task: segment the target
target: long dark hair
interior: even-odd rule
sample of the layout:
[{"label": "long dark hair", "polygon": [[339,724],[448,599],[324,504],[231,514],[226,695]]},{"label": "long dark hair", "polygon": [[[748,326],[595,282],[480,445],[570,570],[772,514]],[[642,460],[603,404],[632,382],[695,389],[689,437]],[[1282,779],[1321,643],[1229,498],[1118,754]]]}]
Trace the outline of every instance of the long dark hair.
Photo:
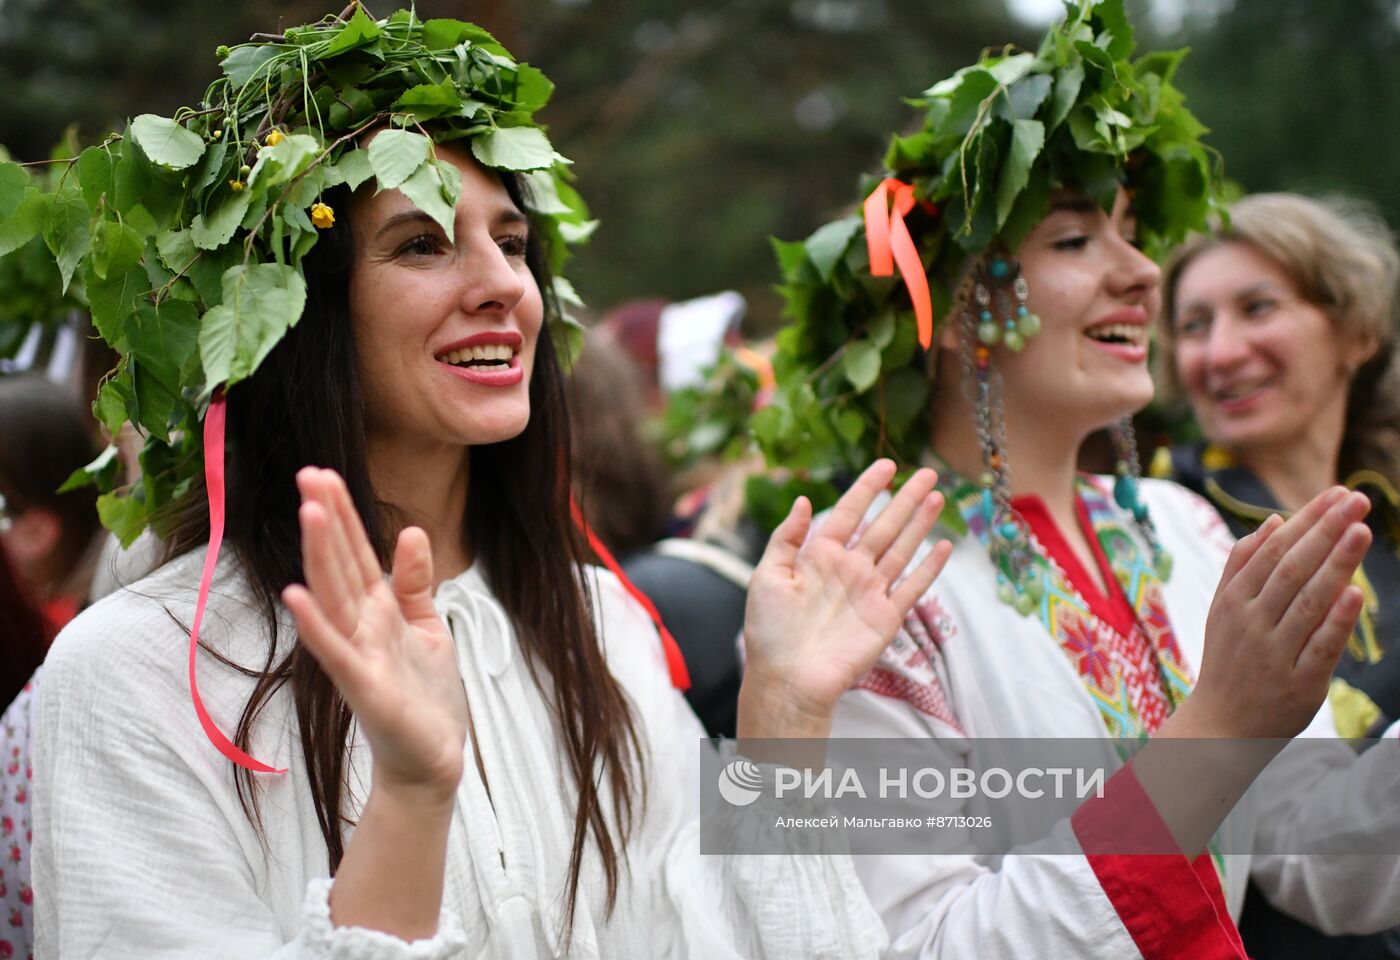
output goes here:
[{"label": "long dark hair", "polygon": [[0,541],[0,639],[0,713],[15,699],[44,658],[47,646],[51,638],[42,613],[10,564],[3,543]]},{"label": "long dark hair", "polygon": [[[278,598],[285,585],[303,580],[295,471],[308,464],[332,468],[342,475],[382,565],[388,567],[393,544],[393,505],[378,501],[369,477],[362,392],[349,316],[348,289],[354,254],[350,194],[327,198],[340,215],[303,261],[309,295],[303,316],[251,379],[229,390],[227,445],[227,542],[254,590],[268,626],[267,656],[233,739],[245,751],[262,708],[285,683],[291,687],[318,820],[334,875],[342,858],[347,745],[352,715],[333,683],[299,643],[276,663]],[[621,854],[641,805],[640,745],[625,694],[608,669],[593,624],[593,600],[581,571],[589,550],[569,519],[569,425],[562,370],[548,327],[559,308],[550,283],[544,229],[531,229],[527,261],[545,299],[546,322],[539,335],[530,385],[530,419],[525,431],[511,440],[469,449],[471,489],[464,520],[473,555],[514,626],[533,674],[542,669],[552,678],[553,706],[578,794],[568,885],[567,923],[572,924],[585,845],[591,833],[607,876],[607,910],[616,905]],[[203,546],[208,536],[208,500],[201,487],[177,509],[166,558]],[[254,777],[240,769],[237,788],[246,813],[260,826]],[[507,175],[501,178],[517,208],[528,211],[520,181]],[[609,825],[600,801],[600,784],[605,780],[614,798],[614,822]]]}]

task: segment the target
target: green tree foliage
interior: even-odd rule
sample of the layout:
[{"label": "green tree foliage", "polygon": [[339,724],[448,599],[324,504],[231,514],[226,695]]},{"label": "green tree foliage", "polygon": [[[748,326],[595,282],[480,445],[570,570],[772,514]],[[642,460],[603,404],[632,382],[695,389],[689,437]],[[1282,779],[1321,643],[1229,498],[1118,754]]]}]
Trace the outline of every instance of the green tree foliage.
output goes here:
[{"label": "green tree foliage", "polygon": [[1198,117],[1211,129],[1210,141],[1224,156],[1227,176],[1249,191],[1288,190],[1310,193],[1343,192],[1374,202],[1392,225],[1400,224],[1400,179],[1394,175],[1395,158],[1400,154],[1400,63],[1400,8],[1394,0],[1341,0],[1325,3],[1308,0],[1234,0],[1213,13],[1187,13],[1181,35],[1160,38],[1166,44],[1188,43],[1193,50],[1178,79]]},{"label": "green tree foliage", "polygon": [[[496,0],[471,4],[419,0],[422,17],[467,16],[487,27],[513,52],[546,71],[559,88],[542,117],[560,150],[575,160],[580,187],[604,225],[570,270],[580,289],[595,307],[647,293],[679,298],[734,286],[761,303],[755,313],[772,320],[778,306],[770,285],[777,279],[767,237],[803,237],[850,199],[860,172],[876,166],[892,130],[909,116],[901,101],[990,45],[1033,42],[1038,31],[1010,19],[999,0],[686,0]],[[0,138],[21,160],[41,159],[71,122],[88,143],[139,114],[169,115],[219,75],[214,47],[339,10],[308,0],[167,3],[149,0],[4,0],[0,31],[0,85],[7,93]],[[371,3],[371,12],[384,17],[396,3]]]}]

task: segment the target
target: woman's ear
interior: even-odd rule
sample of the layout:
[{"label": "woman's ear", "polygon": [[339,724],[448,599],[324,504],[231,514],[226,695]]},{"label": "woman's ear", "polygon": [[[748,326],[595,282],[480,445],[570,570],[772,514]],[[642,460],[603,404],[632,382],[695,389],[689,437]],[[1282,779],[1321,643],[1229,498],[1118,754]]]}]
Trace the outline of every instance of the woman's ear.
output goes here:
[{"label": "woman's ear", "polygon": [[951,313],[944,321],[936,339],[936,348],[952,351],[956,351],[959,345],[958,341],[959,333]]},{"label": "woman's ear", "polygon": [[1349,379],[1365,364],[1375,357],[1380,347],[1379,337],[1373,333],[1359,333],[1344,342],[1342,354],[1343,360]]}]

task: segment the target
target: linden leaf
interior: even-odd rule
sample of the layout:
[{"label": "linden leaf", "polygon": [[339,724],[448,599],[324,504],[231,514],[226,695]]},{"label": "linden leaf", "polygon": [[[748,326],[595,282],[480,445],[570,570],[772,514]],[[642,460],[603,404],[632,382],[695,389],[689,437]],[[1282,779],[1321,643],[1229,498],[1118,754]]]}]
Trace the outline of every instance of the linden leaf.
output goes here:
[{"label": "linden leaf", "polygon": [[1093,10],[1093,18],[1101,24],[1103,29],[1111,38],[1107,46],[1107,53],[1116,60],[1121,60],[1130,56],[1135,48],[1135,33],[1125,11],[1123,0],[1099,0]]},{"label": "linden leaf", "polygon": [[555,88],[553,83],[538,69],[527,64],[519,64],[516,69],[515,85],[513,93],[518,109],[533,113],[544,106],[552,95]]},{"label": "linden leaf", "polygon": [[472,139],[472,153],[484,165],[495,169],[521,171],[541,169],[553,166],[556,161],[555,151],[543,131],[533,127],[513,127],[492,130]]},{"label": "linden leaf", "polygon": [[413,114],[418,120],[423,121],[458,112],[462,105],[460,95],[451,80],[446,80],[439,84],[423,84],[408,88],[394,103],[391,109]]},{"label": "linden leaf", "polygon": [[1055,77],[1051,111],[1046,123],[1049,128],[1054,129],[1062,123],[1074,105],[1080,93],[1085,77],[1084,69],[1082,63],[1076,62],[1058,71]]},{"label": "linden leaf", "polygon": [[62,289],[66,292],[78,263],[91,249],[92,240],[89,228],[90,212],[78,188],[70,187],[46,197],[45,222],[43,233],[45,243],[54,256],[62,276]]},{"label": "linden leaf", "polygon": [[103,220],[98,228],[91,234],[92,252],[91,260],[94,274],[104,280],[110,275],[123,273],[140,262],[144,249],[144,244],[138,231],[123,223],[112,220]]},{"label": "linden leaf", "polygon": [[144,365],[132,364],[130,368],[132,372],[136,398],[138,424],[150,435],[165,440],[169,439],[170,420],[179,401],[179,397],[160,382]]},{"label": "linden leaf", "polygon": [[367,150],[362,148],[356,148],[345,153],[333,166],[326,169],[326,182],[328,186],[344,183],[351,190],[357,190],[361,184],[375,174]]},{"label": "linden leaf", "polygon": [[21,202],[10,216],[0,221],[0,257],[4,257],[23,246],[39,233],[44,224],[44,215],[46,206],[44,194],[32,185],[24,190]]},{"label": "linden leaf", "polygon": [[128,403],[134,399],[134,393],[124,365],[118,372],[103,382],[93,406],[94,414],[112,436],[117,436],[128,417]]},{"label": "linden leaf", "polygon": [[805,247],[807,256],[816,267],[824,281],[829,280],[835,265],[844,255],[853,237],[864,223],[860,217],[847,217],[823,225],[806,240]]},{"label": "linden leaf", "polygon": [[230,82],[231,89],[237,91],[262,72],[262,68],[280,52],[278,47],[268,44],[250,44],[237,47],[221,62],[223,72]]},{"label": "linden leaf", "polygon": [[425,164],[398,188],[419,208],[433,218],[443,229],[449,241],[454,241],[455,213],[456,203],[461,191],[461,172],[449,162],[440,161]]},{"label": "linden leaf", "polygon": [[560,216],[570,216],[576,212],[564,201],[557,187],[554,176],[548,171],[534,171],[522,174],[522,179],[527,186],[525,201],[531,210],[538,214],[555,217]]},{"label": "linden leaf", "polygon": [[199,254],[189,230],[165,230],[156,237],[156,249],[163,264],[174,273],[183,273]]},{"label": "linden leaf", "polygon": [[328,58],[369,44],[381,35],[381,30],[377,23],[366,14],[363,8],[357,5],[354,13],[349,22],[337,32],[330,42],[324,56]]},{"label": "linden leaf", "polygon": [[454,19],[429,19],[423,23],[423,45],[430,50],[450,50],[462,43],[469,43],[491,49],[495,52],[504,52],[492,35],[475,25]]},{"label": "linden leaf", "polygon": [[29,178],[25,170],[16,162],[0,162],[0,221],[4,221],[13,215],[24,201]]},{"label": "linden leaf", "polygon": [[[230,241],[249,208],[253,191],[245,189],[238,191],[231,191],[207,219],[202,215],[195,215],[188,233],[195,247],[205,250],[214,250]],[[181,269],[167,261],[167,265],[174,269]]]},{"label": "linden leaf", "polygon": [[56,492],[60,494],[89,486],[95,483],[109,488],[121,464],[116,444],[110,444],[92,461],[72,472]]},{"label": "linden leaf", "polygon": [[176,170],[186,169],[196,163],[204,153],[205,143],[200,136],[169,118],[144,113],[133,120],[131,126],[132,133],[141,149],[152,162],[165,165]]},{"label": "linden leaf", "polygon": [[141,267],[134,266],[122,273],[112,273],[104,279],[96,274],[93,264],[89,263],[83,269],[83,280],[93,322],[102,338],[115,347],[125,346],[126,326],[140,296],[150,290],[149,278]]},{"label": "linden leaf", "polygon": [[1043,148],[1045,141],[1045,127],[1040,121],[1031,119],[1018,119],[1013,122],[1010,149],[997,186],[996,197],[997,229],[1003,226],[1019,195],[1026,186],[1032,166]]},{"label": "linden leaf", "polygon": [[75,166],[76,175],[85,200],[91,207],[96,208],[100,199],[105,195],[112,201],[113,185],[116,162],[106,149],[99,147],[89,147],[82,152]]},{"label": "linden leaf", "polygon": [[849,345],[842,361],[843,371],[847,379],[858,392],[864,392],[874,385],[879,376],[881,361],[880,350],[874,344],[864,340],[856,340]]},{"label": "linden leaf", "polygon": [[167,299],[158,306],[142,303],[133,315],[127,327],[126,334],[131,353],[140,362],[142,372],[156,379],[171,392],[178,394],[181,387],[181,370],[197,347],[200,326],[198,310],[190,301]]},{"label": "linden leaf", "polygon": [[124,549],[129,547],[139,536],[147,521],[147,505],[130,495],[121,495],[114,492],[101,495],[97,500],[96,505],[102,525],[119,539]]},{"label": "linden leaf", "polygon": [[231,385],[251,375],[272,348],[299,319],[305,304],[306,290],[304,279],[295,268],[275,263],[260,263],[247,268],[240,264],[229,268],[222,276],[222,302],[202,317],[198,341],[208,389],[224,384]]},{"label": "linden leaf", "polygon": [[243,192],[256,192],[256,188],[267,188],[285,183],[302,174],[321,152],[321,144],[316,138],[305,134],[294,134],[283,138],[273,146],[265,146],[259,150],[257,160],[248,177],[248,190]]},{"label": "linden leaf", "polygon": [[415,132],[391,129],[379,132],[371,141],[368,148],[368,159],[377,181],[378,190],[394,189],[400,186],[418,171],[429,160],[430,144],[427,138]]}]

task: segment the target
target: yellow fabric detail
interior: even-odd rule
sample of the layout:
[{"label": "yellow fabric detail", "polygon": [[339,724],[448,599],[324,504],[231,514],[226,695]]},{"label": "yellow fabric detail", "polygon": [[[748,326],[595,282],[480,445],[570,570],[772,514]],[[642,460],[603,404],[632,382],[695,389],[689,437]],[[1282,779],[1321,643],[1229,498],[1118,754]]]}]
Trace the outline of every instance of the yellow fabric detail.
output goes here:
[{"label": "yellow fabric detail", "polygon": [[1337,728],[1341,736],[1349,740],[1360,740],[1381,718],[1381,711],[1366,694],[1339,678],[1333,678],[1329,691],[1329,701],[1332,707]]},{"label": "yellow fabric detail", "polygon": [[1163,446],[1157,448],[1153,455],[1148,471],[1149,477],[1160,479],[1172,479],[1171,448]]},{"label": "yellow fabric detail", "polygon": [[1202,464],[1205,469],[1211,471],[1229,468],[1237,465],[1234,457],[1221,448],[1212,444],[1206,446],[1202,454]]},{"label": "yellow fabric detail", "polygon": [[1358,567],[1352,578],[1352,582],[1360,588],[1363,594],[1363,605],[1357,626],[1348,642],[1348,650],[1354,659],[1372,664],[1380,662],[1383,652],[1376,634],[1375,621],[1379,613],[1379,597],[1362,567]]}]

